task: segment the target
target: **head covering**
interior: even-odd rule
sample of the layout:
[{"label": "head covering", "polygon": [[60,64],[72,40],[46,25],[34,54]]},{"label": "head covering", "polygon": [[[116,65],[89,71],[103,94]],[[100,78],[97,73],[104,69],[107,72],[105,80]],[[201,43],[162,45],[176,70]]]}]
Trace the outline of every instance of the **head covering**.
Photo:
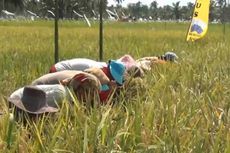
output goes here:
[{"label": "head covering", "polygon": [[126,69],[128,69],[136,65],[136,60],[135,62],[134,58],[130,55],[127,54],[123,56],[116,61],[123,63],[125,65]]},{"label": "head covering", "polygon": [[85,88],[89,88],[96,89],[100,90],[101,83],[100,83],[99,79],[95,76],[91,74],[82,72],[82,73],[77,74],[70,80],[69,85],[70,86],[75,90],[77,91],[77,90],[80,86],[84,86]]},{"label": "head covering", "polygon": [[46,99],[46,93],[42,90],[34,86],[25,86],[22,95],[22,97],[17,96],[8,98],[8,101],[13,104],[20,109],[26,112],[33,114],[39,114],[51,112],[56,112],[59,110],[53,107],[48,106]]},{"label": "head covering", "polygon": [[109,63],[108,68],[109,66],[109,70],[111,74],[115,81],[121,85],[123,84],[125,70],[125,66],[120,62],[114,60],[110,60]]},{"label": "head covering", "polygon": [[166,52],[164,55],[165,60],[170,60],[168,61],[177,62],[175,61],[179,58],[178,57],[174,52]]},{"label": "head covering", "polygon": [[140,66],[134,65],[133,66],[128,69],[127,68],[127,73],[133,77],[135,78],[136,77],[143,77],[144,76],[144,72],[142,68]]},{"label": "head covering", "polygon": [[101,84],[99,80],[96,76],[93,75],[88,73],[83,72],[74,76],[70,81],[68,86],[72,88],[78,99],[79,100],[82,102],[86,102],[86,104],[90,102],[90,103],[97,100],[98,96],[98,92],[100,91]]}]

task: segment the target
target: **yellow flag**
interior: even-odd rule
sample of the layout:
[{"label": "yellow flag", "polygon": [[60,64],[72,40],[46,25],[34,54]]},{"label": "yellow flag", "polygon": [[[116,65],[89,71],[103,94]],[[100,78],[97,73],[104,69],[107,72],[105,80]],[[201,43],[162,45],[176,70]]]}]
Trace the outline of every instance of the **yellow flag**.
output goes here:
[{"label": "yellow flag", "polygon": [[187,34],[187,39],[185,40],[190,41],[188,40],[194,41],[201,38],[206,34],[208,27],[209,14],[210,0],[196,0],[194,11],[193,13],[193,17]]}]

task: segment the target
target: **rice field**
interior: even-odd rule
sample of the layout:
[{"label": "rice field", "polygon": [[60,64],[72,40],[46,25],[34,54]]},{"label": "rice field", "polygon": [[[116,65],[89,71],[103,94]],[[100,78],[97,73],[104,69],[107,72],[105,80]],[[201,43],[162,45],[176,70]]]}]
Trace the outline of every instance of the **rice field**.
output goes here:
[{"label": "rice field", "polygon": [[[0,112],[4,112],[0,117],[0,152],[53,152],[57,153],[100,152],[180,152],[188,153],[215,152],[226,153],[230,152],[230,38],[230,24],[226,25],[225,34],[221,24],[211,24],[205,38],[193,43],[185,43],[186,32],[188,28],[188,23],[124,23],[104,22],[104,61],[111,59],[116,59],[125,54],[130,54],[136,58],[147,56],[161,55],[165,52],[173,50],[179,57],[178,64],[159,65],[146,75],[142,82],[129,91],[123,92],[113,107],[109,105],[99,107],[86,111],[84,107],[76,101],[74,106],[65,101],[59,113],[46,117],[44,117],[35,122],[25,125],[16,122],[10,118],[6,99],[12,92],[21,87],[29,84],[35,79],[48,72],[50,67],[54,62],[53,21],[0,21]],[[69,21],[59,21],[59,60],[82,57],[98,60],[99,56],[98,51],[99,38],[98,23],[93,23],[90,29],[84,22]]]}]

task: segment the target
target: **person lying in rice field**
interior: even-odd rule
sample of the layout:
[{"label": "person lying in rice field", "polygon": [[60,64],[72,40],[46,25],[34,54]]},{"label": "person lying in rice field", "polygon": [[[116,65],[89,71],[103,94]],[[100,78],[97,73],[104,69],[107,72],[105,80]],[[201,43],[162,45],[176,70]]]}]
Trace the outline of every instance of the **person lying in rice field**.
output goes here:
[{"label": "person lying in rice field", "polygon": [[[122,63],[125,67],[125,71],[130,75],[133,77],[143,77],[144,75],[144,71],[148,71],[157,64],[164,64],[168,62],[177,62],[178,56],[173,52],[167,52],[163,55],[159,56],[152,56],[140,58],[136,60],[130,55],[127,54],[123,56],[116,60],[116,62],[118,62]],[[72,59],[61,61],[50,67],[50,73],[66,70],[84,70],[88,68],[94,67],[103,69],[103,71],[105,67],[108,67],[108,64],[105,62],[101,62],[89,59],[83,58],[76,58]]]},{"label": "person lying in rice field", "polygon": [[[77,97],[78,101],[82,102],[88,107],[95,105],[95,103],[99,104],[100,103],[105,104],[106,102],[101,96],[102,84],[106,84],[106,85],[110,86],[109,80],[105,74],[99,69],[92,68],[87,70],[87,72],[79,71],[74,71],[68,70],[47,74],[46,74],[35,80],[28,86],[23,87],[15,91],[9,96],[8,101],[11,105],[10,104],[10,108],[14,108],[16,114],[26,113],[32,116],[49,113],[57,112],[62,105],[65,100],[71,103],[74,101],[72,93]],[[111,90],[114,90],[118,87],[114,87],[114,84],[111,84]],[[113,96],[113,94],[110,94],[109,97]]]},{"label": "person lying in rice field", "polygon": [[[84,71],[85,69],[92,68],[98,68],[102,69],[109,78],[111,78],[110,76],[114,74],[110,73],[110,66],[113,65],[123,64],[125,69],[124,68],[125,73],[133,75],[134,71],[135,73],[134,77],[137,77],[142,76],[143,72],[136,66],[134,65],[130,66],[130,67],[126,65],[126,63],[121,62],[123,61],[115,60],[109,60],[108,63],[104,62],[101,62],[90,59],[84,58],[75,58],[73,59],[72,59],[61,61],[51,66],[50,70],[48,71],[51,73],[66,70],[77,70]],[[117,80],[119,84],[122,84],[122,82],[118,80]]]},{"label": "person lying in rice field", "polygon": [[159,56],[153,56],[143,57],[136,60],[130,55],[126,54],[117,60],[125,64],[126,68],[129,69],[132,67],[136,67],[142,70],[142,73],[148,71],[149,71],[157,64],[165,64],[169,62],[177,63],[178,56],[173,52],[167,52],[163,55]]},{"label": "person lying in rice field", "polygon": [[107,102],[110,97],[110,96],[112,93],[114,88],[117,88],[122,87],[123,84],[125,79],[124,80],[126,73],[126,69],[124,65],[120,62],[113,60],[109,60],[109,62],[107,63],[103,62],[99,62],[89,59],[82,58],[79,58],[75,59],[63,61],[62,61],[52,66],[50,70],[51,73],[67,70],[76,70],[83,71],[88,73],[92,73],[92,70],[99,70],[110,80],[106,83],[102,83],[100,93],[99,91],[100,99],[101,101],[105,103]]},{"label": "person lying in rice field", "polygon": [[[107,71],[101,69],[95,68],[87,69],[84,71],[80,71],[68,70],[52,73],[46,74],[33,81],[30,85],[39,87],[41,86],[43,90],[48,92],[52,98],[52,93],[54,93],[54,97],[59,97],[55,95],[66,95],[66,90],[64,90],[63,86],[71,88],[74,92],[79,101],[87,102],[91,102],[93,97],[98,97],[101,103],[106,103],[113,94],[116,89],[122,86],[124,80],[124,76],[125,68],[122,64],[111,60],[107,69]],[[23,87],[14,92],[9,98],[16,97],[21,97],[23,89]],[[60,86],[49,86],[55,84]],[[57,100],[54,98],[51,103]],[[57,89],[52,87],[58,87]]]},{"label": "person lying in rice field", "polygon": [[[64,103],[64,102],[68,102],[71,106],[75,101],[76,103],[73,92],[80,101],[85,103],[83,104],[88,108],[92,107],[98,100],[98,92],[100,92],[100,84],[99,80],[92,77],[83,77],[81,73],[75,75],[72,79],[68,79],[64,81],[64,82],[60,80],[61,84],[50,84],[28,85],[20,88],[15,91],[10,95],[8,99],[10,110],[12,110],[15,118],[18,121],[25,121],[25,115],[29,117],[29,119],[36,119],[42,115],[47,114],[52,114],[58,112]],[[128,101],[141,91],[137,91],[139,88],[134,87],[127,90],[131,91],[125,94],[130,97],[125,97]],[[130,83],[125,82],[124,86],[127,87],[132,83],[128,82]],[[120,97],[116,97],[112,100],[119,100]],[[72,92],[69,91],[72,90]]]},{"label": "person lying in rice field", "polygon": [[[98,93],[100,90],[101,82],[95,76],[90,74],[79,72],[75,72],[75,75],[68,79],[69,75],[65,80],[60,80],[57,78],[52,77],[46,81],[44,76],[40,81],[35,81],[32,85],[28,85],[24,87],[18,89],[11,94],[8,99],[10,106],[14,111],[13,112],[17,115],[24,113],[30,114],[30,116],[57,112],[61,108],[63,103],[65,100],[71,103],[75,101],[75,96],[80,101],[84,103],[87,107],[91,107],[91,101],[98,101]],[[42,80],[43,78],[44,83],[48,84],[42,84]],[[56,75],[60,77],[60,74]],[[60,85],[58,82],[60,81]]]}]

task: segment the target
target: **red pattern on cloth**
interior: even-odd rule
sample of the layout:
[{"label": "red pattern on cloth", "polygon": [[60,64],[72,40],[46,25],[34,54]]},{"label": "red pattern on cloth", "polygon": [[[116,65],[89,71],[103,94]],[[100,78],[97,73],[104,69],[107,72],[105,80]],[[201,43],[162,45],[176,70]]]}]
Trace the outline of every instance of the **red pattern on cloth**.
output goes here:
[{"label": "red pattern on cloth", "polygon": [[76,80],[81,81],[79,82],[84,83],[87,79],[86,75],[81,73],[76,75],[75,75],[73,79]]},{"label": "red pattern on cloth", "polygon": [[[112,92],[112,90],[111,89],[104,91],[100,91],[99,94],[100,99],[102,104],[106,104],[109,99],[110,96]],[[105,74],[110,80],[113,80],[113,78],[109,71],[108,67],[103,67],[102,70]]]},{"label": "red pattern on cloth", "polygon": [[57,72],[55,65],[51,66],[49,73],[52,73]]},{"label": "red pattern on cloth", "polygon": [[106,104],[108,101],[112,92],[110,88],[109,90],[104,91],[100,91],[99,94],[100,100],[102,104]]},{"label": "red pattern on cloth", "polygon": [[114,80],[114,79],[109,71],[109,68],[108,67],[105,67],[101,68],[102,70],[105,74],[110,80]]}]

